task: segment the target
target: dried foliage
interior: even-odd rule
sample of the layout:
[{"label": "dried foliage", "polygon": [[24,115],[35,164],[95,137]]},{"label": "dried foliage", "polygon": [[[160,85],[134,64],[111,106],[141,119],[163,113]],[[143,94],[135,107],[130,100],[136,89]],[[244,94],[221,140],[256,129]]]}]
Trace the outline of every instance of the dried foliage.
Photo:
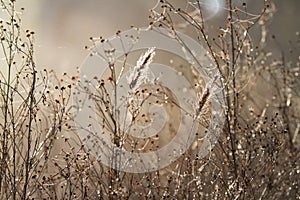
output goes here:
[{"label": "dried foliage", "polygon": [[[76,98],[72,105],[72,95],[83,94],[94,100],[97,113],[96,120],[106,132],[110,133],[110,139],[115,146],[134,152],[145,152],[154,151],[165,145],[176,133],[180,119],[180,105],[175,95],[167,88],[159,84],[159,77],[154,77],[149,67],[151,62],[160,56],[169,61],[170,57],[152,47],[142,52],[128,52],[120,59],[115,58],[113,45],[105,56],[109,63],[107,72],[101,77],[96,76],[92,80],[84,80],[66,73],[61,77],[57,77],[54,72],[39,71],[34,60],[34,31],[23,30],[20,16],[24,9],[16,10],[16,1],[1,1],[1,6],[7,17],[0,20],[1,55],[5,58],[0,67],[0,107],[0,199],[242,199],[296,199],[300,197],[299,188],[300,173],[299,156],[300,103],[299,84],[300,63],[299,58],[299,39],[294,43],[296,59],[286,60],[286,50],[279,49],[281,56],[277,57],[269,50],[267,41],[276,43],[276,37],[269,35],[267,24],[277,9],[272,1],[264,1],[263,9],[258,14],[248,13],[246,3],[236,7],[228,0],[226,9],[228,16],[221,28],[207,26],[203,5],[199,1],[187,0],[186,8],[180,8],[165,0],[161,0],[151,11],[149,29],[164,28],[188,51],[193,52],[178,35],[178,31],[187,31],[201,44],[207,49],[206,55],[212,60],[220,75],[213,78],[221,80],[226,102],[224,127],[217,143],[209,155],[203,158],[197,155],[204,135],[198,135],[195,142],[180,158],[164,169],[146,173],[127,173],[102,164],[86,145],[89,140],[100,133],[90,127],[84,127],[74,123],[74,117],[86,100]],[[195,106],[194,113],[189,113],[202,127],[199,132],[207,127],[211,120],[211,102],[210,86],[215,80],[211,78],[207,85],[194,72],[191,63],[195,62],[194,58],[186,56],[186,61],[178,61],[181,66],[187,66],[183,74],[194,84],[199,100]],[[164,108],[166,113],[173,116],[161,132],[148,139],[138,139],[128,134],[133,124],[147,127],[153,118],[150,104],[158,104]],[[126,112],[130,113],[131,118],[120,120],[120,111],[116,105],[115,92],[123,75],[128,72],[130,67],[133,71],[125,77],[130,87],[130,98],[126,99]],[[90,38],[93,43],[90,49],[91,56],[97,55],[96,44],[110,42],[102,38]],[[91,132],[84,139],[79,137],[77,129],[86,129]],[[254,41],[250,35],[254,32],[260,32],[260,41]],[[90,83],[91,88],[84,87],[86,81]],[[164,113],[159,113],[158,120]]]}]

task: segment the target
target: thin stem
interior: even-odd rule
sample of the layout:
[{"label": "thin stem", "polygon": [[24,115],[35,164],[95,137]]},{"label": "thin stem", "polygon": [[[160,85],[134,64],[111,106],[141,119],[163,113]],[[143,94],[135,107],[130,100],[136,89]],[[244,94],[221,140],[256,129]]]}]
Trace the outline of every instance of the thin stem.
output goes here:
[{"label": "thin stem", "polygon": [[[231,143],[232,153],[234,165],[235,178],[239,177],[238,176],[238,173],[236,157],[236,149],[235,145],[236,137],[235,133],[237,124],[237,117],[238,99],[238,95],[236,86],[235,67],[235,41],[234,34],[233,19],[232,4],[232,0],[227,0],[228,7],[229,13],[229,24],[230,30],[231,50],[231,68],[232,74],[233,94],[233,110],[232,108],[233,114],[232,113],[233,119],[233,129],[229,129],[231,130],[229,131]],[[230,102],[228,102],[228,105],[230,105]]]}]

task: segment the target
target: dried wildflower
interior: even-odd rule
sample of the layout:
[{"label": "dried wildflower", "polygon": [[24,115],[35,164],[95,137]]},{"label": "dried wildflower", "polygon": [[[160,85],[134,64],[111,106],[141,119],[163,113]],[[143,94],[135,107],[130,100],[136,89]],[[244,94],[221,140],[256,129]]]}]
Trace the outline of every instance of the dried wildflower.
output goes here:
[{"label": "dried wildflower", "polygon": [[134,91],[142,85],[140,84],[147,83],[154,84],[154,77],[149,66],[152,62],[155,55],[155,47],[151,47],[153,48],[149,48],[147,52],[144,55],[140,56],[139,60],[138,60],[136,65],[132,71],[127,77],[127,83],[128,83],[131,90]]},{"label": "dried wildflower", "polygon": [[113,79],[112,75],[111,77],[110,75],[107,79],[108,81],[112,81]]},{"label": "dried wildflower", "polygon": [[77,80],[78,78],[78,76],[72,76],[71,79],[73,80]]}]

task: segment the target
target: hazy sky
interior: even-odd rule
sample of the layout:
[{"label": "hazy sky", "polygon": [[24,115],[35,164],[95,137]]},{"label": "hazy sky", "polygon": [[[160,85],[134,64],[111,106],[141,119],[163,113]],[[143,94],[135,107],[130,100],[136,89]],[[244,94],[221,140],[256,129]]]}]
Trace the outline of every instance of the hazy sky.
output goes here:
[{"label": "hazy sky", "polygon": [[[89,44],[89,36],[99,36],[110,37],[118,30],[128,30],[131,24],[139,27],[148,26],[148,20],[149,10],[156,4],[157,0],[75,0],[18,0],[19,5],[25,7],[25,12],[23,17],[25,29],[33,29],[36,33],[36,60],[40,68],[54,68],[60,73],[66,71],[75,73],[75,67],[80,65],[88,53],[83,47]],[[271,25],[271,30],[285,45],[286,41],[295,38],[295,32],[300,30],[299,0],[277,0],[277,11]],[[202,3],[209,4],[207,11],[211,12],[209,21],[215,21],[224,19],[224,10],[225,0],[202,0]],[[258,0],[248,0],[249,8],[257,6]],[[182,4],[183,0],[172,0],[178,5]],[[245,1],[235,0],[237,5]]]}]

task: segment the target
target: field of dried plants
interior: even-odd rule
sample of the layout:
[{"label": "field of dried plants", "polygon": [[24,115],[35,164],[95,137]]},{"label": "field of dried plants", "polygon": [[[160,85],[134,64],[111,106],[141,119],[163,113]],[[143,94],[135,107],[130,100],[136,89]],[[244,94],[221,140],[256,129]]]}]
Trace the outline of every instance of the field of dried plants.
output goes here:
[{"label": "field of dried plants", "polygon": [[[90,37],[90,45],[86,47],[89,55],[76,74],[59,74],[36,65],[35,54],[35,33],[22,25],[22,13],[31,8],[17,8],[18,0],[1,0],[1,9],[4,14],[0,19],[1,60],[0,75],[0,199],[196,199],[300,199],[300,152],[300,78],[300,34],[296,32],[297,40],[290,42],[291,49],[280,49],[276,36],[269,33],[268,25],[276,10],[276,4],[271,0],[263,1],[262,8],[254,13],[248,11],[246,2],[235,6],[231,0],[226,0],[227,17],[219,27],[207,26],[203,1],[186,0],[187,7],[180,7],[165,0],[160,0],[149,13],[149,26],[143,29],[134,27],[128,32],[117,31],[113,38]],[[166,39],[153,46],[146,37],[143,48],[134,47],[147,33],[162,34]],[[172,141],[176,141],[177,146],[185,147],[174,153],[172,162],[165,164],[163,160],[169,158],[166,154],[172,152],[158,153]],[[131,155],[138,155],[142,162],[132,161],[128,157],[117,154],[121,150]],[[173,47],[166,45],[168,39],[177,44]],[[182,55],[174,53],[178,45]],[[157,157],[141,157],[148,153]],[[251,37],[254,32],[260,37]],[[188,137],[193,133],[193,141]]]}]

